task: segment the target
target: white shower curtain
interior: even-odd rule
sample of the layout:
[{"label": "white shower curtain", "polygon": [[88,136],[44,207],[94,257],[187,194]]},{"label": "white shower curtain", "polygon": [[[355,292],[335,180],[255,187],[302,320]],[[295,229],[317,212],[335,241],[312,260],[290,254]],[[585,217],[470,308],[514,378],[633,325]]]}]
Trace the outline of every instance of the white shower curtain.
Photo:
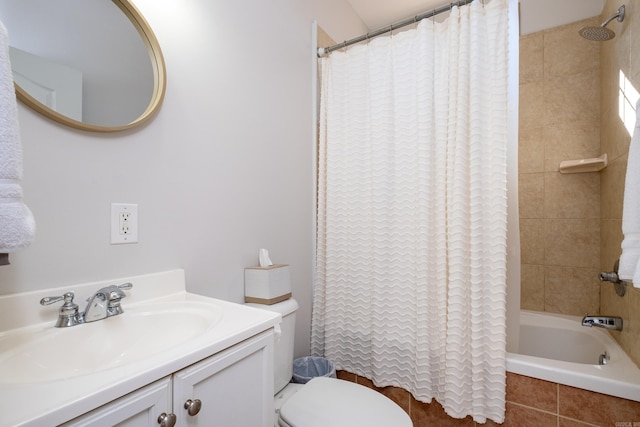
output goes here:
[{"label": "white shower curtain", "polygon": [[322,60],[322,80],[318,191],[317,266],[312,325],[312,353],[332,359],[339,368],[370,378],[378,386],[394,385],[409,390],[417,400],[428,402],[434,397],[453,418],[471,415],[478,423],[490,419],[502,423],[505,409],[506,238],[507,216],[506,192],[508,0],[492,0],[455,8],[442,24],[426,20],[413,29],[332,54]]}]

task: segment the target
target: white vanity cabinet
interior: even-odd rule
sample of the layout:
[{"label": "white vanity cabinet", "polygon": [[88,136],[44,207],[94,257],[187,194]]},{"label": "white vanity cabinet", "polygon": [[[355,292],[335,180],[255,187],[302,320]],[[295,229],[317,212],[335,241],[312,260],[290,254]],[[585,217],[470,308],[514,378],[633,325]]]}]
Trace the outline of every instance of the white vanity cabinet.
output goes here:
[{"label": "white vanity cabinet", "polygon": [[[173,392],[174,412],[177,417],[176,426],[212,427],[216,426],[235,427],[273,427],[273,353],[274,333],[269,331],[180,371],[173,376]],[[199,399],[202,403],[199,413],[193,416],[188,414],[187,401]]]},{"label": "white vanity cabinet", "polygon": [[60,427],[101,426],[135,427],[152,426],[158,426],[158,419],[162,413],[172,408],[172,398],[171,377],[167,377],[133,392],[62,425]]},{"label": "white vanity cabinet", "polygon": [[[158,427],[161,414],[174,414],[176,418],[175,426],[223,427],[273,427],[273,346],[274,334],[272,328],[233,346],[113,401],[62,425],[66,427],[98,426],[139,427],[145,426]],[[191,416],[189,409],[191,403]]]}]

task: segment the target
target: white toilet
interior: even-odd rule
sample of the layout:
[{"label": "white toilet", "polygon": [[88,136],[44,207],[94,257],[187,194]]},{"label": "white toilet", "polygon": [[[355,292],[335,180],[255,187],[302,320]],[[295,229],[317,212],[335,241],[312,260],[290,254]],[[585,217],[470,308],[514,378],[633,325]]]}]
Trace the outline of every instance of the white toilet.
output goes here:
[{"label": "white toilet", "polygon": [[413,427],[412,421],[405,411],[384,395],[364,386],[347,381],[324,377],[315,378],[304,384],[289,383],[292,377],[295,324],[295,315],[298,305],[294,298],[271,305],[247,304],[253,307],[277,312],[282,315],[282,335],[275,345],[274,358],[274,385],[275,427],[351,427],[356,426],[379,427]]}]

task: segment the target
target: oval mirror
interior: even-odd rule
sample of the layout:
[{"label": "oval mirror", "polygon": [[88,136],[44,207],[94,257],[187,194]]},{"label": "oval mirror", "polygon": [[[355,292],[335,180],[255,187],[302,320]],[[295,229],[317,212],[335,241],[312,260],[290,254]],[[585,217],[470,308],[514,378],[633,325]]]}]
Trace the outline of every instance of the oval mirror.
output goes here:
[{"label": "oval mirror", "polygon": [[159,109],[165,92],[166,81],[164,60],[157,40],[147,22],[129,0],[0,0],[0,18],[7,28],[10,42],[10,56],[17,98],[36,111],[53,120],[78,129],[100,132],[109,132],[129,129],[146,121]]}]

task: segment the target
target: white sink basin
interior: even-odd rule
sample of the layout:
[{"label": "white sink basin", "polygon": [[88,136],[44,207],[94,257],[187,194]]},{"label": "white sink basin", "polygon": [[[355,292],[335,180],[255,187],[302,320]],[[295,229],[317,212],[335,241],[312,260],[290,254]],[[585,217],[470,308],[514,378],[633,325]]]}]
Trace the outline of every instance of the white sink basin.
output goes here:
[{"label": "white sink basin", "polygon": [[0,384],[37,383],[86,375],[138,361],[156,355],[196,337],[213,328],[222,318],[222,312],[215,305],[193,301],[173,301],[169,302],[150,302],[131,307],[124,306],[124,314],[98,321],[66,328],[56,328],[51,324],[28,327],[0,333]]}]

